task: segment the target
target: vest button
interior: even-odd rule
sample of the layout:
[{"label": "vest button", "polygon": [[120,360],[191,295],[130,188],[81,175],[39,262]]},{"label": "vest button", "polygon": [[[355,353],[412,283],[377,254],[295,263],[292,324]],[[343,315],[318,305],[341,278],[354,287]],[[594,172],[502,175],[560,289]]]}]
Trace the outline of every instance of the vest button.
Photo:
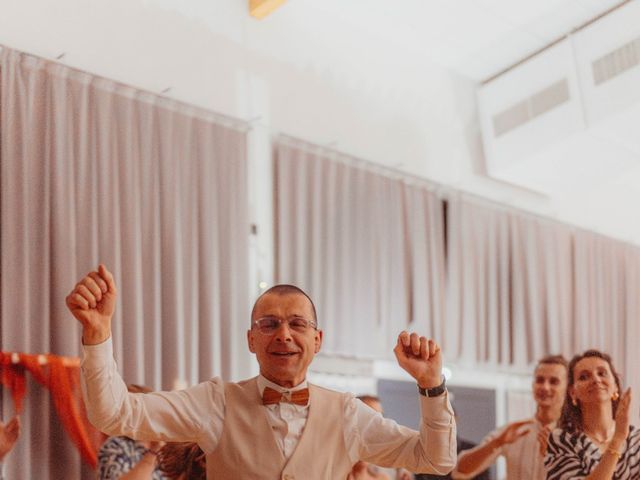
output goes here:
[{"label": "vest button", "polygon": [[295,480],[295,477],[292,475],[286,474],[283,476],[283,480]]}]

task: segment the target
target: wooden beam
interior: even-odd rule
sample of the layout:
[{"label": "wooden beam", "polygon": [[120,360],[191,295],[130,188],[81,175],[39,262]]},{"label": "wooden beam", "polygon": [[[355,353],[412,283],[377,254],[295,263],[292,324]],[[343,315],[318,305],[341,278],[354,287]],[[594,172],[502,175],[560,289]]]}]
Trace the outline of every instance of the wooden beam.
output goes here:
[{"label": "wooden beam", "polygon": [[271,13],[275,10],[287,0],[249,0],[249,5],[250,15],[257,19],[261,19],[265,17]]}]

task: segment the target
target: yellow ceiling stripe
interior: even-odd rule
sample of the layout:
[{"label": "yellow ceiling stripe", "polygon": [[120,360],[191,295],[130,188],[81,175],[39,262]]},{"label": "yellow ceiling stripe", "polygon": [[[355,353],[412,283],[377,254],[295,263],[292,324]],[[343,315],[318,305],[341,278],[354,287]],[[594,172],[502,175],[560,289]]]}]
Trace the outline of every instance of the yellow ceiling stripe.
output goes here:
[{"label": "yellow ceiling stripe", "polygon": [[257,19],[262,19],[275,10],[287,0],[249,0],[249,5],[250,15]]}]

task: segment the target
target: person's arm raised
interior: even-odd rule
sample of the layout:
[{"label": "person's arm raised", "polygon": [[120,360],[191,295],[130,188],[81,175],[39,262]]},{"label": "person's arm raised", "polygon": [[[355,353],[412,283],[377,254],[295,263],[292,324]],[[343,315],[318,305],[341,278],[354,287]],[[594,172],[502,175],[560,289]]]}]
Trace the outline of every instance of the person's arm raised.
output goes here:
[{"label": "person's arm raised", "polygon": [[459,454],[457,464],[453,474],[453,478],[461,479],[466,478],[471,478],[489,467],[496,459],[501,448],[506,445],[513,443],[529,432],[527,426],[531,426],[535,422],[532,420],[527,420],[511,423],[495,436],[491,435],[481,444],[469,450],[464,451]]},{"label": "person's arm raised", "polygon": [[438,388],[443,386],[442,366],[443,362],[442,353],[438,344],[433,340],[417,334],[403,331],[398,337],[394,352],[399,365],[416,380],[420,391],[420,402],[421,416],[419,441],[422,447],[419,470],[414,470],[410,464],[397,465],[413,471],[435,473],[441,475],[449,473],[456,464],[456,427],[446,388]]},{"label": "person's arm raised", "polygon": [[83,325],[83,344],[88,345],[94,345],[102,343],[111,336],[111,321],[115,308],[117,291],[113,276],[104,265],[100,264],[97,270],[90,272],[76,284],[74,288],[66,298],[66,304],[71,313]]},{"label": "person's arm raised", "polygon": [[157,392],[146,394],[128,393],[126,385],[119,373],[113,354],[113,343],[111,337],[111,322],[115,307],[117,292],[113,276],[103,264],[95,271],[89,272],[74,288],[65,300],[73,316],[83,325],[83,358],[81,364],[81,385],[89,420],[99,430],[110,435],[124,435],[137,440],[199,441],[207,452],[213,451],[220,437],[224,423],[224,383],[219,379],[212,379],[179,392]]},{"label": "person's arm raised", "polygon": [[617,464],[621,457],[630,431],[630,418],[631,390],[629,387],[621,396],[616,413],[615,420],[615,429],[613,437],[595,469],[586,477],[586,480],[607,480],[611,479],[616,469]]}]

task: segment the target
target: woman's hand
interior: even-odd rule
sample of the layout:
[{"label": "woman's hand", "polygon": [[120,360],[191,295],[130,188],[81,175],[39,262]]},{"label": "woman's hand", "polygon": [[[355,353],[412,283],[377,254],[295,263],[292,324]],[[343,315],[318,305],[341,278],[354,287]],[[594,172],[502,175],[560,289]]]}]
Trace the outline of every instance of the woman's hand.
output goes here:
[{"label": "woman's hand", "polygon": [[629,434],[630,416],[630,406],[632,397],[630,387],[621,396],[618,405],[615,417],[615,429],[612,441],[611,441],[610,446],[619,452],[626,441]]}]

